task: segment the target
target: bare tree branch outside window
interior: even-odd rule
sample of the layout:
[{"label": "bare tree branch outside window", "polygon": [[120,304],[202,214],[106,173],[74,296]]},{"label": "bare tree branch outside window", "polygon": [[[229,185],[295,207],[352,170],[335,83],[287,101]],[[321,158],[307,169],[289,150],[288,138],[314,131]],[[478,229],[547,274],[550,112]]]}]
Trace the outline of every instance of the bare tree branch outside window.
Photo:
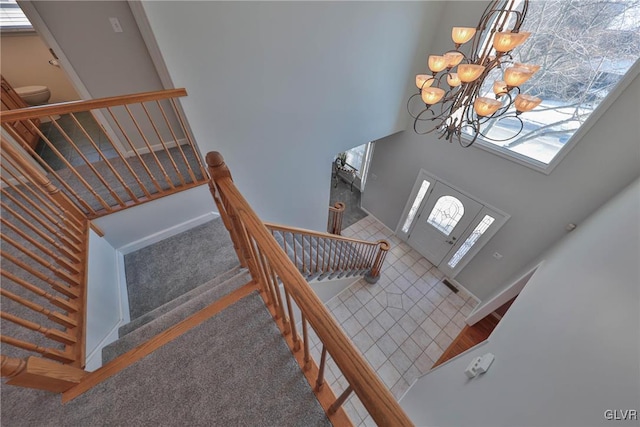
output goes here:
[{"label": "bare tree branch outside window", "polygon": [[[640,57],[640,0],[549,0],[531,2],[523,30],[532,32],[531,37],[521,46],[514,51],[514,62],[538,64],[542,67],[522,88],[523,92],[542,98],[543,102],[539,107],[521,116],[526,126],[517,138],[495,144],[548,164],[570,138]],[[482,132],[490,138],[503,140],[514,134],[521,127],[515,120],[503,119],[486,124]],[[484,91],[488,97],[492,95],[491,86],[502,74],[500,70],[494,70],[495,74],[486,80]]]}]

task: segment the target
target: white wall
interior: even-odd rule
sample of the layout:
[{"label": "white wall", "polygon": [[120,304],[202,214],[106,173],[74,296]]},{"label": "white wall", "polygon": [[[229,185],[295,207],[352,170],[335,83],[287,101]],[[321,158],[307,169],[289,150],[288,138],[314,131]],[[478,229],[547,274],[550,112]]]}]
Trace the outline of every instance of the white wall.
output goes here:
[{"label": "white wall", "polygon": [[87,298],[86,349],[86,369],[92,371],[100,367],[102,363],[101,348],[118,339],[118,328],[129,321],[129,314],[128,297],[126,291],[126,285],[121,284],[120,275],[125,273],[121,270],[120,258],[122,257],[107,241],[91,231],[89,243]]},{"label": "white wall", "polygon": [[[608,409],[640,409],[640,271],[637,266],[640,255],[640,179],[636,181],[598,211],[544,256],[545,260],[506,314],[485,345],[445,364],[418,380],[400,402],[416,425],[462,426],[537,426],[638,425],[638,422],[604,421],[604,411]],[[486,352],[495,353],[495,360],[488,373],[468,381],[463,371],[472,358]]]},{"label": "white wall", "polygon": [[80,99],[78,95],[61,68],[53,66],[48,61],[54,58],[49,52],[47,47],[36,33],[20,33],[12,34],[3,34],[0,39],[1,75],[15,88],[23,86],[38,85],[47,86],[51,92],[51,97],[49,102],[53,103],[69,101]]},{"label": "white wall", "polygon": [[129,253],[218,217],[217,208],[207,185],[202,185],[186,191],[181,192],[102,217],[92,221],[105,233],[105,238],[111,246],[124,254]]},{"label": "white wall", "polygon": [[223,154],[241,191],[264,220],[321,230],[326,226],[331,162],[336,153],[397,131],[405,126],[403,110],[407,91],[411,82],[411,67],[421,40],[431,29],[427,24],[438,19],[441,4],[424,2],[145,2],[144,6],[175,86],[185,86],[190,94],[183,104],[193,130],[203,152],[217,150]]},{"label": "white wall", "polygon": [[[566,234],[564,227],[569,223],[579,223],[607,200],[640,175],[640,151],[637,146],[640,132],[637,103],[640,98],[640,78],[636,77],[622,94],[553,171],[550,175],[543,174],[475,147],[463,148],[456,144],[451,144],[432,135],[416,135],[411,129],[377,141],[366,191],[363,196],[362,206],[391,228],[395,229],[420,168],[511,215],[510,219],[455,279],[481,299],[483,299],[523,273],[523,268]],[[449,2],[439,31],[441,35],[430,51],[439,52],[451,48],[450,29],[452,25],[475,26],[486,2]],[[501,261],[491,257],[495,251],[503,255]],[[426,69],[423,63],[415,72]]]}]

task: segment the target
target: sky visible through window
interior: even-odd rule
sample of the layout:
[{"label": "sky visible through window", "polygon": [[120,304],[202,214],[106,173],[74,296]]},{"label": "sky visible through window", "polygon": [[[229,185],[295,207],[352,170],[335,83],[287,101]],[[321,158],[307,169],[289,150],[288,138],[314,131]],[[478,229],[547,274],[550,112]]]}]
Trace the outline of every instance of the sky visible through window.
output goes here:
[{"label": "sky visible through window", "polygon": [[[484,125],[481,132],[489,138],[483,140],[548,165],[571,137],[640,57],[640,1],[592,0],[550,0],[546,1],[532,1],[522,30],[532,32],[530,38],[513,52],[513,62],[537,64],[542,68],[520,88],[523,92],[543,99],[542,104],[535,109],[520,116],[524,122],[524,128],[517,138],[504,141],[491,141],[507,139],[520,129],[519,120],[512,118],[494,120]],[[483,96],[493,96],[492,87],[493,81],[500,79],[501,73],[499,69],[488,77],[483,88]]]}]

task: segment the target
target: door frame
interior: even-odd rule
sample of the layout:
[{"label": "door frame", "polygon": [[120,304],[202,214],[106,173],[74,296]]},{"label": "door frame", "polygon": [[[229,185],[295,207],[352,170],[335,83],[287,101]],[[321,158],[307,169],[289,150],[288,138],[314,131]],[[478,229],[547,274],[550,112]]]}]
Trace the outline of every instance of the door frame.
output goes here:
[{"label": "door frame", "polygon": [[451,250],[444,258],[440,264],[447,262],[455,252],[466,240],[478,224],[478,217],[481,221],[484,215],[493,213],[495,220],[491,226],[478,240],[459,262],[454,269],[444,268],[442,272],[452,279],[457,276],[506,222],[510,219],[510,215],[475,197],[467,192],[452,184],[429,173],[425,169],[420,169],[401,216],[395,230],[395,234],[406,243],[410,245],[408,239],[416,223],[417,215],[413,220],[408,232],[404,233],[402,228],[419,190],[423,180],[429,181],[430,185],[428,190],[420,204],[418,212],[422,210],[433,189],[438,181],[482,205],[483,207],[468,227],[460,236],[456,245],[452,246]]}]

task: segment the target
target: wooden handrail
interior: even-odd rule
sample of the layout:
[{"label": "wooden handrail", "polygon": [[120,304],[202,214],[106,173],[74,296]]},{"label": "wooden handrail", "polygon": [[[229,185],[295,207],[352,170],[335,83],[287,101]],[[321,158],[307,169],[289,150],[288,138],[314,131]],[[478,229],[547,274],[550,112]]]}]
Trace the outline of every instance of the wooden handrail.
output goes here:
[{"label": "wooden handrail", "polygon": [[210,173],[217,188],[240,221],[243,229],[258,246],[286,289],[311,325],[338,367],[375,422],[382,426],[412,426],[413,424],[393,396],[353,344],[289,258],[235,186],[221,155],[216,152],[211,152],[206,155]]},{"label": "wooden handrail", "polygon": [[182,97],[188,95],[185,88],[174,89],[148,92],[95,99],[74,101],[31,107],[25,109],[7,110],[0,112],[0,123],[7,123],[29,119],[33,119],[45,116],[57,115],[80,112],[91,110],[137,103],[167,99],[177,97]]}]

